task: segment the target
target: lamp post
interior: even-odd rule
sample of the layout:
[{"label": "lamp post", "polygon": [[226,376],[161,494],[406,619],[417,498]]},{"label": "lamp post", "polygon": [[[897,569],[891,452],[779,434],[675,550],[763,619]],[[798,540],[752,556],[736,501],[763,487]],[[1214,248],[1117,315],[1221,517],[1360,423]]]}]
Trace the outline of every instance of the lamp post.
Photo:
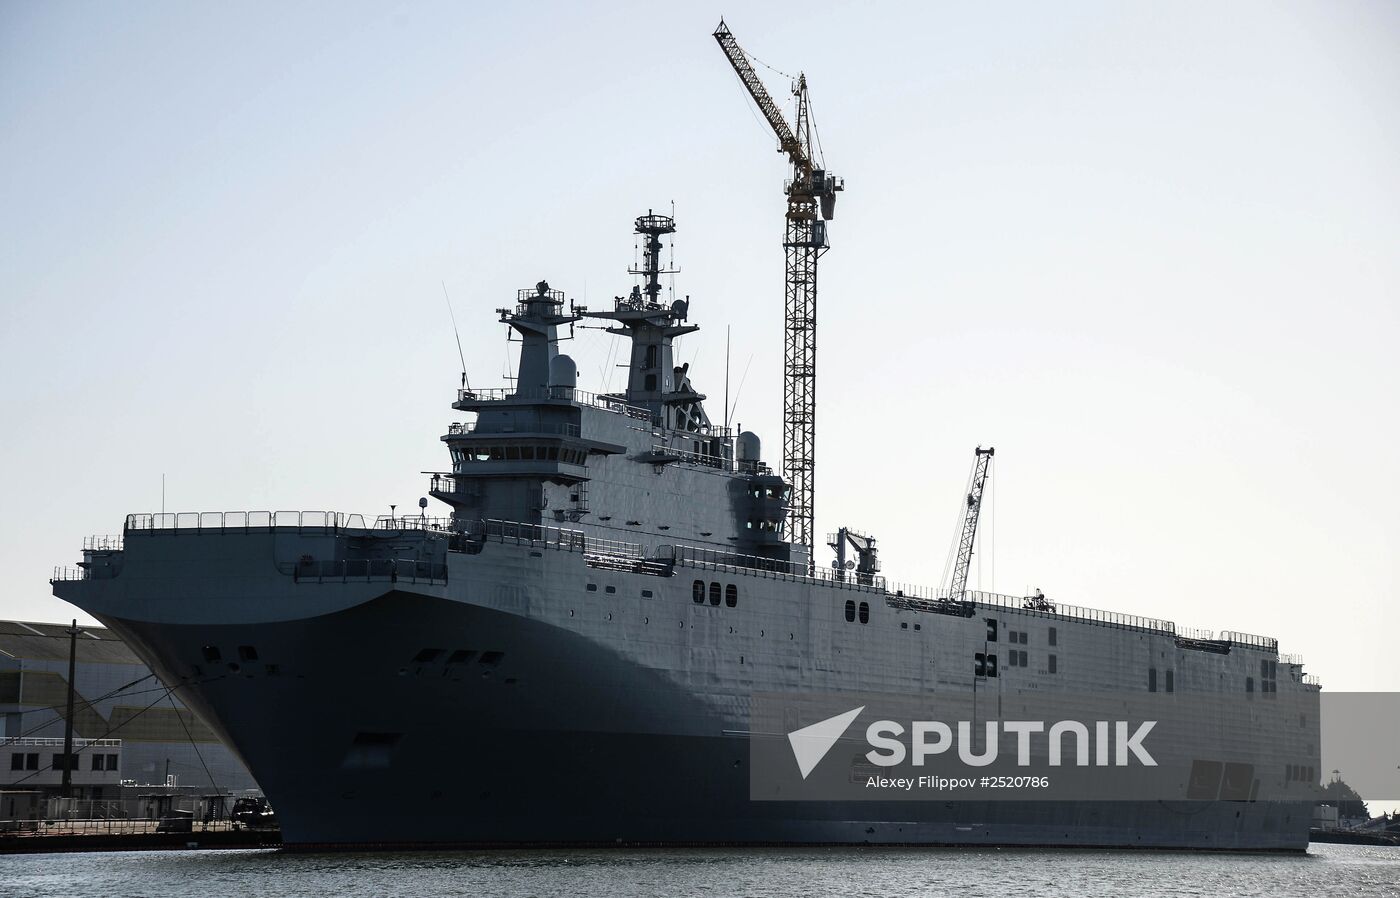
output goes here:
[{"label": "lamp post", "polygon": [[82,631],[73,619],[70,627],[65,632],[70,636],[70,644],[65,723],[61,792],[62,798],[70,798],[72,790],[72,773],[74,765],[73,742],[73,721],[75,710],[75,686],[76,638]]}]

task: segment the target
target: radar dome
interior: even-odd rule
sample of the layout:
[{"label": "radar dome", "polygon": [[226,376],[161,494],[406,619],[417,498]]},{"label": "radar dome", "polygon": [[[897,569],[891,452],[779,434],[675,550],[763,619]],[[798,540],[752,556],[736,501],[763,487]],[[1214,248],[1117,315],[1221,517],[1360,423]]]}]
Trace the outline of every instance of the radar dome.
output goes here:
[{"label": "radar dome", "polygon": [[573,359],[567,355],[561,354],[556,356],[550,361],[549,370],[549,387],[575,388],[577,384],[577,366]]},{"label": "radar dome", "polygon": [[757,434],[750,431],[744,431],[739,434],[737,442],[737,457],[740,462],[756,463],[761,460],[761,441]]}]

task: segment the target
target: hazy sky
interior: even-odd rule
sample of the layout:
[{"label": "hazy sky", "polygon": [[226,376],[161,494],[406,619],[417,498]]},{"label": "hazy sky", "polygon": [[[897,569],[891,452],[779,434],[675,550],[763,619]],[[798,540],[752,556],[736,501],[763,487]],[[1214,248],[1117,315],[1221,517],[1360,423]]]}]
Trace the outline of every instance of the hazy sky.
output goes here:
[{"label": "hazy sky", "polygon": [[[1400,384],[1400,5],[1392,3],[1089,3],[753,5],[262,4],[0,2],[0,421],[5,513],[0,519],[0,616],[56,621],[74,610],[48,595],[51,566],[76,561],[84,534],[120,532],[125,513],[158,510],[163,472],[169,510],[322,509],[376,513],[413,504],[448,461],[441,443],[460,369],[440,282],[451,292],[473,385],[502,384],[507,344],[492,311],[541,278],[596,307],[630,288],[634,215],[676,204],[678,281],[702,330],[681,344],[699,388],[722,396],[725,325],[732,325],[737,417],[780,453],[783,161],[710,35],[722,11],[744,47],[784,72],[807,71],[828,165],[847,180],[820,273],[817,532],[848,524],[876,534],[890,579],[939,585],[975,444],[998,449],[977,584],[1017,595],[1039,586],[1054,600],[1174,619],[1183,625],[1274,634],[1333,690],[1397,689]],[[587,330],[571,345],[584,387],[620,386],[607,335]]]}]

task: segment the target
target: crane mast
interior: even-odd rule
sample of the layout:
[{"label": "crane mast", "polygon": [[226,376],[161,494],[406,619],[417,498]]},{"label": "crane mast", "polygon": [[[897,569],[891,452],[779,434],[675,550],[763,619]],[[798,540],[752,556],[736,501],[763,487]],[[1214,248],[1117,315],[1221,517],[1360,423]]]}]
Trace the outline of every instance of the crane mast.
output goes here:
[{"label": "crane mast", "polygon": [[844,189],[844,182],[828,173],[814,151],[812,118],[805,75],[800,73],[792,88],[796,111],[795,125],[789,124],[723,20],[713,35],[778,139],[778,151],[787,155],[793,170],[784,187],[787,203],[784,240],[785,256],[785,315],[783,444],[783,470],[792,487],[789,514],[791,542],[807,547],[810,570],[814,541],[815,410],[817,262],[828,247],[825,222],[833,218],[836,193]]},{"label": "crane mast", "polygon": [[970,567],[983,494],[991,460],[995,452],[994,448],[983,449],[979,446],[975,450],[975,459],[970,491],[967,496],[963,525],[948,598],[954,601],[960,601],[965,598],[967,580]]}]

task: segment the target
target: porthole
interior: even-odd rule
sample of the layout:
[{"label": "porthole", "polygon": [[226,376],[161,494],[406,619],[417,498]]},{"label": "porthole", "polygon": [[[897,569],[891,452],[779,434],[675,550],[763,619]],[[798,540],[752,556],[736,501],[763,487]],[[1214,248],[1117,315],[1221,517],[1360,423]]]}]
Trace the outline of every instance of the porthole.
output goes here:
[{"label": "porthole", "polygon": [[870,610],[868,602],[863,601],[859,603],[859,609],[858,616],[860,624],[867,624],[869,620]]},{"label": "porthole", "polygon": [[712,581],[709,585],[709,601],[712,606],[719,606],[721,599],[721,584]]},{"label": "porthole", "polygon": [[701,580],[694,580],[692,590],[692,599],[695,604],[703,604],[705,600],[705,583]]},{"label": "porthole", "polygon": [[845,603],[845,620],[848,622],[855,622],[856,606],[854,600],[848,600]]},{"label": "porthole", "polygon": [[738,587],[734,584],[727,584],[725,590],[725,600],[726,606],[731,608],[736,607],[738,595]]}]

